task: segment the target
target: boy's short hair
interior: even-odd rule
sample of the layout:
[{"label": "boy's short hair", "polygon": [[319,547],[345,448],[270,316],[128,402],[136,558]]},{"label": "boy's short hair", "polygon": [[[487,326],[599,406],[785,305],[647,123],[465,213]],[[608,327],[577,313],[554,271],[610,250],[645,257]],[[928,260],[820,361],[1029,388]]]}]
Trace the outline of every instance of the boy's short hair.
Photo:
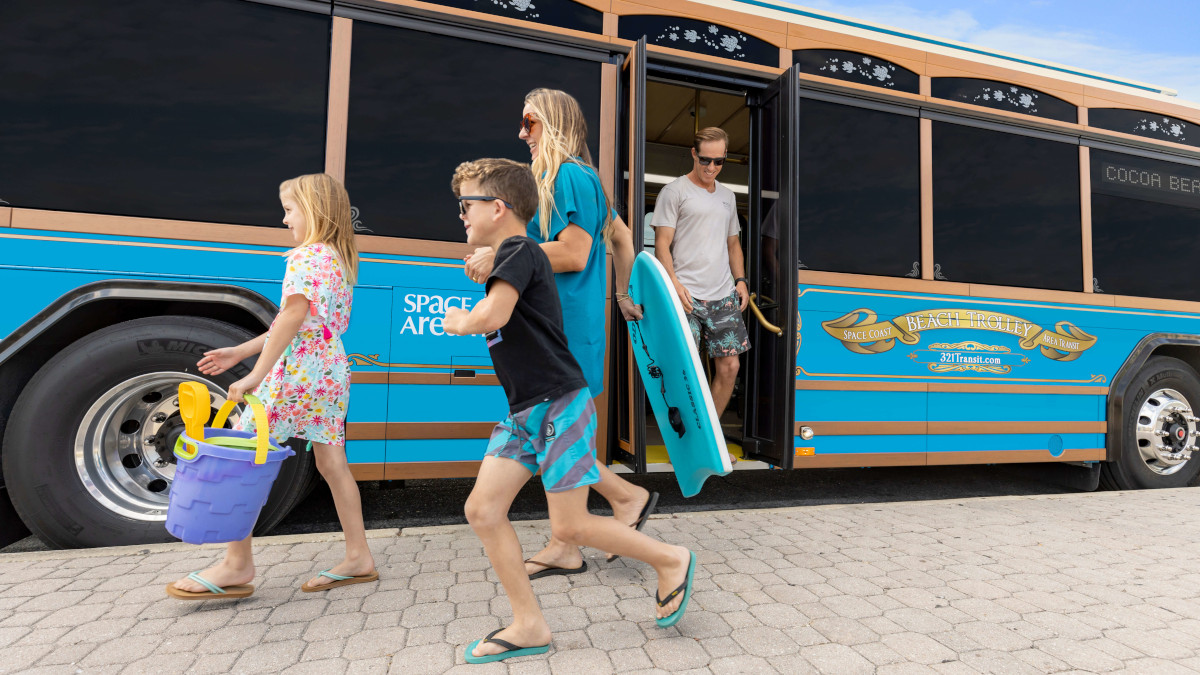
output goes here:
[{"label": "boy's short hair", "polygon": [[698,131],[695,135],[694,140],[694,148],[699,151],[701,144],[705,142],[716,141],[723,141],[727,151],[729,146],[729,139],[727,133],[722,129],[718,127],[708,127]]},{"label": "boy's short hair", "polygon": [[462,163],[458,166],[452,179],[451,187],[456,197],[462,195],[460,191],[463,184],[474,181],[478,183],[482,196],[495,197],[509,203],[515,215],[523,222],[528,223],[534,216],[538,209],[539,201],[537,187],[530,165],[506,159],[496,158],[483,158]]}]

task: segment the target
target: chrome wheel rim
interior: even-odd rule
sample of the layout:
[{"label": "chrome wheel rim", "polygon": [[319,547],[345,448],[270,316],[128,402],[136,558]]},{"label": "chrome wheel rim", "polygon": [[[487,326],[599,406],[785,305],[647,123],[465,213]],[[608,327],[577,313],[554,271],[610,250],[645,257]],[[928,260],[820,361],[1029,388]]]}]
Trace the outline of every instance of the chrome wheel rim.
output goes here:
[{"label": "chrome wheel rim", "polygon": [[1196,438],[1200,433],[1197,428],[1198,418],[1193,415],[1190,402],[1177,390],[1165,388],[1154,392],[1148,397],[1139,410],[1136,428],[1136,440],[1140,458],[1150,470],[1160,475],[1171,475],[1181,470],[1196,450]]},{"label": "chrome wheel rim", "polygon": [[175,472],[174,443],[183,429],[178,406],[178,385],[185,381],[200,381],[209,388],[211,406],[214,410],[226,401],[223,388],[201,377],[174,372],[157,372],[134,377],[124,381],[99,396],[83,417],[75,438],[75,462],[79,478],[93,499],[112,512],[138,521],[165,521],[170,488]]}]

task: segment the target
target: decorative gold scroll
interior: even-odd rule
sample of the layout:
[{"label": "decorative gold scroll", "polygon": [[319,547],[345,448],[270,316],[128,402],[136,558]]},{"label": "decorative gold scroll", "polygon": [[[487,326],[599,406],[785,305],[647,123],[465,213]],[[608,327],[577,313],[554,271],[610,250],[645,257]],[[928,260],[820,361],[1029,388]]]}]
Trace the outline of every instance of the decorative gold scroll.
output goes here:
[{"label": "decorative gold scroll", "polygon": [[1029,350],[1037,348],[1044,357],[1059,361],[1072,361],[1095,344],[1098,339],[1066,321],[1056,323],[1053,331],[1043,328],[1037,324],[1015,316],[985,310],[963,309],[938,309],[918,311],[898,316],[890,320],[879,321],[875,312],[862,307],[837,319],[821,322],[824,330],[854,353],[865,354],[882,353],[894,348],[896,340],[908,345],[918,345],[921,331],[951,329],[981,330],[1017,336],[1021,349]]}]

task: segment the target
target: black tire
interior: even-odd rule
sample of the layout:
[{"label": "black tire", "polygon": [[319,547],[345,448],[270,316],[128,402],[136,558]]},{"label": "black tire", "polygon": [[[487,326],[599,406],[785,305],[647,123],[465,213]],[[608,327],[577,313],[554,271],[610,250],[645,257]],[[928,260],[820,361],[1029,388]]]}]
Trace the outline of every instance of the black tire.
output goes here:
[{"label": "black tire", "polygon": [[[1110,421],[1109,431],[1118,442],[1116,460],[1103,464],[1101,472],[1101,485],[1107,489],[1184,488],[1200,474],[1200,452],[1194,452],[1186,459],[1155,450],[1159,442],[1173,451],[1195,446],[1197,438],[1191,434],[1200,428],[1195,419],[1194,406],[1200,406],[1200,376],[1185,362],[1171,357],[1153,356],[1136,374],[1124,391],[1122,419]],[[1160,430],[1169,433],[1166,437],[1158,438],[1138,429],[1140,420],[1143,429]]]},{"label": "black tire", "polygon": [[[240,327],[216,320],[183,316],[161,316],[124,322],[87,335],[62,350],[43,366],[25,387],[12,410],[3,442],[3,473],[14,505],[25,525],[47,545],[64,548],[121,545],[173,541],[164,526],[174,456],[169,451],[178,432],[177,404],[172,407],[173,392],[183,379],[207,382],[212,393],[222,396],[229,385],[250,372],[246,362],[216,377],[200,376],[195,366],[204,351],[245,341],[254,336]],[[261,535],[273,527],[311,490],[316,472],[312,453],[301,452],[285,461],[254,532]]]}]

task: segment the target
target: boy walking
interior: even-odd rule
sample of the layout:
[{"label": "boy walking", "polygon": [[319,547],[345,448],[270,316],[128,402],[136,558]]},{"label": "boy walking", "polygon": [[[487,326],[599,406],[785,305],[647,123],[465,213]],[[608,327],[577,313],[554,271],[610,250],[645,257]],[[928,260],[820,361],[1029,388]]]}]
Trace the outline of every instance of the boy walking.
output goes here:
[{"label": "boy walking", "polygon": [[587,510],[588,486],[598,481],[595,448],[596,415],[583,373],[568,350],[562,327],[562,312],[549,259],[533,240],[525,236],[526,225],[538,209],[537,187],[529,166],[505,159],[483,159],[460,164],[451,182],[470,243],[495,249],[494,267],[486,283],[487,295],[469,311],[448,307],[443,325],[448,334],[485,334],[496,373],[508,398],[510,413],[494,430],[475,485],[465,507],[466,517],[480,539],[512,605],[513,623],[466,647],[465,659],[472,664],[547,652],[552,635],[537,603],[522,560],[522,548],[506,515],[517,492],[540,468],[546,493],[553,536],[572,545],[585,545],[644,561],[654,567],[658,578],[657,624],[664,627],[676,624],[688,607],[695,570],[695,555],[683,547],[664,544],[614,520],[592,515]]}]

